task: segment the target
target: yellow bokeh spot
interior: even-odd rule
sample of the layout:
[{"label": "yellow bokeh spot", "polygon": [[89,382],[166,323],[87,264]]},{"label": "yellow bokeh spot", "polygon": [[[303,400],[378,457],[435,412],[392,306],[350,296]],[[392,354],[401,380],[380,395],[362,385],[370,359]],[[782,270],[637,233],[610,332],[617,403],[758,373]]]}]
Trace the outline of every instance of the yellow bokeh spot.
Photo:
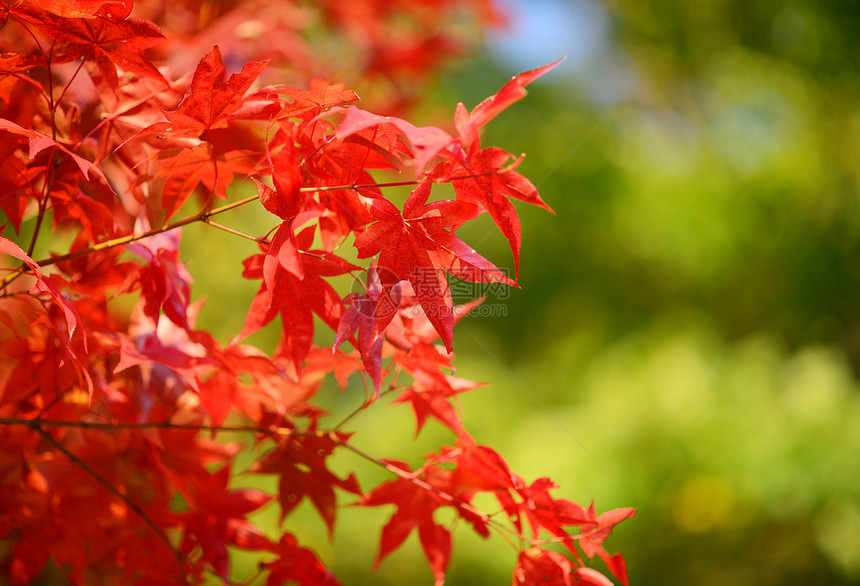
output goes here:
[{"label": "yellow bokeh spot", "polygon": [[87,405],[89,404],[90,397],[87,391],[79,387],[75,387],[67,391],[63,396],[63,401],[68,404]]},{"label": "yellow bokeh spot", "polygon": [[683,484],[676,497],[673,514],[676,525],[681,529],[689,533],[703,533],[713,529],[724,527],[732,524],[733,511],[735,504],[735,495],[732,486],[722,478],[708,475],[702,475],[693,478]]}]

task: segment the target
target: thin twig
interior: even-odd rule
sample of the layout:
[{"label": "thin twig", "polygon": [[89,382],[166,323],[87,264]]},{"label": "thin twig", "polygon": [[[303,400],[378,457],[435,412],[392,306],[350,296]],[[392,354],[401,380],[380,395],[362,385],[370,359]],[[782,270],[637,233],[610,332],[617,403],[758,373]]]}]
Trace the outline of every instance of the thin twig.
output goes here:
[{"label": "thin twig", "polygon": [[38,208],[35,226],[33,232],[27,251],[27,256],[32,256],[47,209],[49,195],[56,177],[54,160],[57,149],[53,149],[50,154],[46,166],[46,176],[44,185],[41,196],[38,202]]},{"label": "thin twig", "polygon": [[[263,427],[251,425],[241,426],[221,426],[202,424],[176,424],[169,421],[133,423],[115,422],[99,422],[56,420],[29,420],[4,417],[0,417],[0,425],[23,425],[31,428],[44,436],[48,435],[41,427],[55,427],[93,429],[112,431],[124,429],[175,429],[214,432],[250,432],[283,437],[314,437],[328,439],[364,459],[377,465],[425,490],[433,493],[450,505],[467,512],[494,529],[508,541],[508,534],[529,543],[535,542],[514,529],[495,520],[491,515],[456,497],[437,488],[416,475],[421,471],[410,471],[402,469],[370,454],[341,438],[336,430],[309,430],[305,431],[282,427]],[[68,451],[51,438],[50,442],[68,455]],[[85,469],[86,465],[71,453],[70,457]],[[112,494],[121,494],[115,488],[111,487]],[[98,477],[99,482],[104,483],[108,482]],[[123,495],[122,500],[131,505]],[[98,475],[93,471],[94,478]]]},{"label": "thin twig", "polygon": [[121,492],[85,462],[54,438],[41,427],[39,420],[32,420],[27,423],[30,428],[67,457],[71,462],[86,473],[115,497],[121,501],[140,518],[175,555],[179,566],[180,575],[184,574],[183,567],[185,562],[210,572],[207,568],[200,566],[189,558],[173,545],[164,530],[159,526],[136,504],[126,495]]},{"label": "thin twig", "polygon": [[[86,249],[76,251],[39,260],[35,263],[41,267],[48,266],[119,246],[172,230],[199,221],[205,221],[210,217],[230,210],[258,199],[259,195],[254,195],[225,205],[205,213],[201,213],[141,233],[132,234],[98,243]],[[31,271],[27,265],[23,265],[10,275],[0,281],[0,289],[4,289],[9,284],[21,275]]]},{"label": "thin twig", "polygon": [[[68,458],[71,462],[82,470],[122,502],[139,517],[174,554],[177,558],[180,573],[184,575],[184,564],[194,567],[217,578],[226,584],[235,584],[230,580],[225,578],[212,569],[191,559],[174,545],[163,529],[159,526],[147,515],[143,509],[109,482],[88,464],[48,433],[43,427],[53,427],[95,429],[110,431],[121,429],[144,428],[147,424],[139,425],[100,424],[95,422],[55,421],[36,419],[27,420],[11,418],[0,418],[0,424],[9,425],[23,425],[30,428]],[[186,429],[195,428],[194,426],[175,425],[168,422],[168,425],[151,425],[147,427],[170,427]]]},{"label": "thin twig", "polygon": [[[88,248],[35,261],[41,267],[48,266],[119,246],[172,230],[195,222],[206,221],[209,217],[223,213],[249,203],[259,198],[259,193],[208,211],[203,211],[197,214],[142,233],[132,234],[98,243]],[[325,186],[303,187],[298,190],[304,193],[353,190],[358,191],[376,188],[415,185],[438,182],[434,180],[413,180],[408,181],[368,184],[350,184],[335,186]],[[31,271],[27,265],[22,265],[17,270],[0,281],[0,291],[9,284],[20,276]],[[501,169],[496,172],[459,176],[450,178],[459,180],[497,174],[506,171]]]},{"label": "thin twig", "polygon": [[333,427],[334,430],[339,430],[348,422],[372,404],[372,403],[377,402],[384,396],[397,390],[392,384],[390,387],[380,393],[378,398],[374,395],[370,395],[371,398],[363,401],[362,404],[346,416]]}]

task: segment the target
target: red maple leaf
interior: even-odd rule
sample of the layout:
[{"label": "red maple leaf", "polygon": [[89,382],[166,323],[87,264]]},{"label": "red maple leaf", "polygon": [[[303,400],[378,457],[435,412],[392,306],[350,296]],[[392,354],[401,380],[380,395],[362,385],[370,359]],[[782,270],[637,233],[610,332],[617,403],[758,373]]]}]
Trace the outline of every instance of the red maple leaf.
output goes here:
[{"label": "red maple leaf", "polygon": [[178,230],[170,233],[155,235],[135,243],[128,244],[126,248],[147,262],[135,274],[131,274],[121,292],[140,289],[143,303],[143,313],[157,325],[162,311],[174,323],[188,330],[190,326],[188,318],[188,306],[191,298],[189,284],[193,279],[179,260],[179,241],[181,234]]},{"label": "red maple leaf", "polygon": [[561,553],[536,547],[532,547],[521,552],[514,570],[512,586],[531,586],[535,584],[540,584],[548,586],[613,586],[612,581],[595,569],[584,567],[574,567],[570,560]]},{"label": "red maple leaf", "polygon": [[[57,264],[58,268],[69,278],[69,288],[78,294],[93,298],[107,298],[110,293],[118,288],[132,276],[139,274],[140,267],[139,263],[119,261],[119,257],[125,252],[120,248],[115,248],[98,253],[86,255]],[[82,232],[76,238],[70,248],[70,252],[85,250],[91,245],[87,235]]]},{"label": "red maple leaf", "polygon": [[226,67],[219,49],[216,45],[198,64],[191,83],[190,91],[175,110],[163,112],[168,121],[153,124],[141,131],[140,136],[154,134],[174,138],[196,138],[206,131],[225,126],[227,122],[247,100],[244,96],[269,61],[256,61],[245,64],[240,72],[226,78]]},{"label": "red maple leaf", "polygon": [[[148,333],[137,336],[132,336],[125,334],[116,336],[119,340],[119,360],[114,369],[115,375],[133,367],[138,367],[146,372],[156,371],[159,379],[176,388],[190,388],[199,393],[198,383],[196,374],[202,362],[210,362],[209,358],[201,358],[190,355],[174,344],[166,344],[153,333]],[[152,389],[152,393],[158,393],[158,387]]]},{"label": "red maple leaf", "polygon": [[399,394],[393,403],[410,403],[415,414],[417,424],[416,435],[420,432],[429,417],[435,418],[458,434],[464,433],[462,422],[452,402],[460,394],[485,385],[445,374],[440,369],[445,368],[452,369],[449,356],[445,356],[441,351],[441,347],[423,343],[414,343],[407,354],[397,354],[395,360],[400,367],[414,378],[413,384]]},{"label": "red maple leaf", "polygon": [[468,380],[447,375],[443,375],[445,383],[428,386],[417,382],[399,394],[394,403],[410,403],[414,411],[417,423],[416,435],[420,432],[429,417],[433,417],[456,432],[462,431],[463,425],[457,412],[451,402],[458,394],[481,387],[483,383],[476,383]]},{"label": "red maple leaf", "polygon": [[[574,570],[573,575],[577,584],[584,586],[614,586],[611,580],[593,568],[581,567]],[[626,578],[622,583],[626,586],[627,583]]]},{"label": "red maple leaf", "polygon": [[68,18],[91,18],[111,12],[117,15],[127,15],[133,6],[131,0],[29,0],[30,3],[58,16]]},{"label": "red maple leaf", "polygon": [[515,199],[541,207],[549,212],[554,213],[541,199],[534,185],[513,169],[519,164],[520,160],[515,161],[506,167],[512,156],[498,147],[482,149],[479,139],[475,139],[470,148],[462,168],[449,173],[445,179],[452,181],[457,199],[478,204],[487,210],[510,244],[515,264],[515,273],[518,277],[521,242],[521,226],[515,207],[508,198]]},{"label": "red maple leaf", "polygon": [[[632,508],[619,508],[596,515],[593,503],[586,509],[571,501],[564,499],[553,499],[548,492],[557,487],[547,478],[540,478],[528,486],[519,481],[516,491],[523,500],[515,504],[508,493],[495,492],[507,514],[514,520],[515,526],[520,530],[520,517],[526,517],[530,524],[536,539],[542,527],[558,537],[564,538],[563,544],[578,561],[580,557],[574,543],[579,545],[589,559],[596,555],[602,559],[615,577],[625,586],[628,584],[625,560],[620,554],[610,555],[604,549],[602,543],[611,533],[614,526],[626,519],[630,518],[637,512]],[[576,576],[584,583],[597,586],[612,585],[607,579],[593,569]],[[580,536],[570,537],[564,526],[579,526]],[[545,559],[540,563],[548,563]]]},{"label": "red maple leaf", "polygon": [[[335,487],[354,494],[362,494],[354,473],[345,478],[336,477],[326,466],[326,460],[340,444],[332,437],[305,435],[307,436],[294,435],[280,440],[276,448],[268,453],[251,467],[252,472],[279,475],[279,498],[281,506],[281,520],[291,513],[305,497],[309,499],[327,525],[331,538],[333,534],[336,511]],[[346,440],[351,436],[338,432],[338,438]]]},{"label": "red maple leaf", "polygon": [[273,157],[267,148],[267,154],[271,168],[274,190],[266,185],[256,181],[259,191],[261,202],[266,209],[283,220],[293,220],[303,209],[306,197],[300,190],[303,182],[303,178],[298,163],[295,158],[293,143],[288,141]]},{"label": "red maple leaf", "polygon": [[361,370],[361,363],[356,352],[352,352],[348,354],[338,350],[332,352],[331,348],[314,348],[308,355],[303,372],[311,372],[332,373],[341,390],[345,390],[349,377],[354,373]]},{"label": "red maple leaf", "polygon": [[[414,295],[409,284],[401,281],[402,289],[402,298],[400,304],[400,308],[385,331],[386,340],[400,350],[409,351],[415,344],[432,345],[439,339],[439,335],[430,322],[419,303],[414,300]],[[456,324],[472,310],[482,304],[485,299],[482,297],[464,304],[454,306],[454,323]]]},{"label": "red maple leaf", "polygon": [[[535,538],[539,535],[542,528],[557,536],[563,537],[567,535],[566,526],[588,526],[594,523],[592,519],[583,507],[571,501],[564,499],[555,499],[549,493],[558,486],[548,478],[543,477],[537,479],[529,485],[520,481],[516,487],[516,492],[522,500],[514,514],[517,518],[516,524],[519,518],[524,517],[528,520]],[[566,543],[573,554],[577,553],[570,543]]]},{"label": "red maple leaf", "polygon": [[[26,80],[26,72],[33,68],[44,64],[45,60],[40,56],[31,55],[31,56],[14,53],[5,53],[0,55],[0,99],[9,106],[12,96],[12,90],[20,80]],[[0,28],[2,28],[2,21],[0,21]]]},{"label": "red maple leaf", "polygon": [[185,516],[185,530],[179,550],[188,555],[195,545],[201,547],[203,559],[207,560],[221,577],[227,577],[229,569],[228,543],[247,549],[266,550],[272,549],[272,544],[257,527],[246,519],[247,515],[268,503],[272,497],[257,489],[228,490],[227,486],[231,473],[229,464],[211,474],[202,469],[190,478],[192,502],[192,508]]},{"label": "red maple leaf", "polygon": [[459,134],[462,145],[468,148],[478,136],[478,131],[486,124],[506,108],[525,97],[527,93],[524,87],[559,64],[564,60],[560,59],[548,65],[516,75],[494,95],[484,100],[469,113],[462,103],[458,104],[455,115],[455,124]]},{"label": "red maple leaf", "polygon": [[40,199],[40,193],[37,187],[37,183],[33,181],[35,175],[40,174],[41,170],[28,166],[22,151],[16,148],[16,141],[6,139],[0,147],[0,169],[0,207],[13,226],[15,232],[19,232],[29,203]]},{"label": "red maple leaf", "polygon": [[455,448],[448,449],[444,454],[445,460],[456,462],[456,470],[452,473],[451,480],[453,486],[458,487],[464,497],[479,491],[485,491],[506,492],[514,488],[519,478],[512,473],[506,462],[499,453],[487,446],[477,444],[471,436],[465,433],[461,433],[457,440]]},{"label": "red maple leaf", "polygon": [[598,556],[606,563],[610,570],[621,582],[624,586],[628,584],[626,565],[624,558],[619,554],[611,555],[603,548],[603,542],[610,535],[617,524],[634,516],[636,511],[633,507],[618,508],[607,511],[596,517],[593,501],[588,508],[588,514],[594,525],[582,532],[578,542],[583,551],[589,557]]},{"label": "red maple leaf", "polygon": [[281,224],[270,245],[260,245],[266,253],[252,256],[244,261],[245,269],[243,276],[250,279],[262,278],[263,282],[251,304],[243,328],[235,340],[241,340],[262,328],[280,314],[284,326],[282,336],[280,353],[292,362],[294,374],[298,374],[311,346],[314,331],[313,318],[314,313],[333,329],[337,328],[341,318],[343,306],[340,296],[325,278],[361,269],[334,255],[320,251],[308,251],[301,255],[299,247],[309,247],[313,237],[313,227],[306,229],[297,237],[292,234],[291,222],[286,221]]},{"label": "red maple leaf", "polygon": [[[445,575],[451,554],[451,534],[445,527],[435,522],[434,513],[439,507],[447,504],[440,497],[406,478],[400,478],[384,482],[362,497],[358,504],[362,506],[374,506],[394,505],[397,509],[381,531],[380,548],[374,567],[378,567],[385,557],[400,547],[413,530],[417,531],[422,548],[434,573],[436,586],[440,586],[444,583]],[[391,462],[390,464],[409,470],[405,463]]]},{"label": "red maple leaf", "polygon": [[[103,83],[114,91],[118,91],[117,69],[157,80],[167,85],[166,81],[156,67],[142,54],[165,37],[159,28],[149,20],[136,17],[127,17],[130,6],[118,3],[91,18],[66,18],[52,14],[34,6],[23,5],[16,10],[18,14],[33,24],[55,42],[49,54],[52,63],[63,63],[80,59],[94,63],[96,67],[94,73],[97,83]],[[117,7],[115,15],[110,13],[113,6]]]},{"label": "red maple leaf", "polygon": [[290,87],[281,87],[276,90],[278,94],[284,95],[292,101],[277,114],[277,118],[283,118],[296,117],[308,119],[316,116],[322,111],[354,101],[359,99],[353,90],[344,90],[344,84],[331,84],[327,81],[319,78],[314,78],[310,81],[308,91]]},{"label": "red maple leaf", "polygon": [[454,234],[454,229],[483,212],[479,206],[467,202],[443,201],[425,204],[432,185],[422,184],[417,187],[404,205],[402,213],[385,198],[374,198],[372,210],[378,221],[370,225],[355,241],[359,259],[379,255],[377,262],[381,283],[387,290],[403,279],[409,282],[427,317],[441,337],[448,351],[451,351],[454,320],[453,301],[445,272],[471,282],[501,283],[516,286],[513,281]]},{"label": "red maple leaf", "polygon": [[557,552],[540,548],[533,547],[520,552],[513,574],[512,586],[531,586],[539,583],[548,586],[570,586],[574,584],[570,560],[562,554]]},{"label": "red maple leaf", "polygon": [[4,119],[0,119],[0,131],[4,131],[28,138],[29,150],[28,154],[31,159],[44,150],[51,148],[61,151],[62,154],[58,154],[61,158],[70,157],[85,178],[91,178],[92,174],[107,182],[106,178],[98,166],[75,153],[67,147],[59,142],[37,131],[30,129],[26,129],[15,123],[9,120]]},{"label": "red maple leaf", "polygon": [[438,154],[453,143],[454,139],[447,133],[436,127],[431,126],[417,127],[407,121],[391,116],[382,116],[365,111],[350,105],[346,110],[346,115],[338,127],[336,137],[340,139],[346,139],[368,129],[377,128],[377,133],[381,136],[388,136],[398,133],[405,137],[412,150],[416,170],[421,174]]},{"label": "red maple leaf", "polygon": [[162,169],[153,177],[142,178],[148,180],[167,177],[161,192],[161,207],[164,211],[164,221],[168,220],[178,212],[198,186],[202,185],[206,191],[222,199],[226,198],[227,187],[231,185],[235,177],[244,177],[255,171],[256,167],[255,161],[248,151],[233,150],[223,153],[214,153],[211,143],[205,142],[197,145],[161,150],[152,158],[162,163]]},{"label": "red maple leaf", "polygon": [[80,182],[72,164],[67,161],[56,173],[56,187],[50,194],[50,206],[54,215],[53,220],[54,226],[80,226],[80,234],[90,242],[94,242],[117,235],[117,216],[122,217],[113,210],[116,195],[110,188],[99,183]]},{"label": "red maple leaf", "polygon": [[335,348],[358,333],[356,346],[361,355],[364,366],[374,384],[375,390],[379,393],[382,375],[381,360],[382,362],[383,333],[395,315],[400,304],[401,288],[399,283],[387,288],[383,287],[376,266],[372,265],[367,271],[367,293],[352,293],[343,298],[346,309],[343,313],[336,329]]},{"label": "red maple leaf", "polygon": [[61,309],[65,322],[67,333],[63,341],[68,345],[71,341],[72,336],[81,320],[74,306],[63,294],[57,285],[58,276],[43,276],[40,267],[14,242],[0,235],[0,253],[12,256],[23,262],[33,273],[37,278],[31,290],[32,294],[47,293],[55,304]]},{"label": "red maple leaf", "polygon": [[266,581],[266,586],[280,586],[284,584],[296,584],[300,586],[340,586],[340,582],[333,575],[310,549],[299,546],[295,536],[290,533],[285,533],[272,551],[280,556],[274,561],[261,562],[261,567],[268,569],[270,573]]}]

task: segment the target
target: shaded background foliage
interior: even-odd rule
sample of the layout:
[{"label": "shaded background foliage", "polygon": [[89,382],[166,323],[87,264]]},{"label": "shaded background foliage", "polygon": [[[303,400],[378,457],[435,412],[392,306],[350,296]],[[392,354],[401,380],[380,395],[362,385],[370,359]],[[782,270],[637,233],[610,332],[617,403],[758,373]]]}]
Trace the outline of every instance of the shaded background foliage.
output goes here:
[{"label": "shaded background foliage", "polygon": [[[524,475],[548,474],[580,501],[596,496],[598,509],[635,505],[639,515],[616,530],[613,547],[627,556],[632,584],[860,584],[860,388],[857,378],[860,367],[860,216],[857,212],[860,142],[860,74],[856,38],[860,8],[855,2],[632,1],[542,0],[512,3],[511,29],[490,37],[485,55],[455,64],[422,106],[428,121],[460,99],[471,107],[513,73],[569,55],[567,63],[489,128],[485,142],[529,153],[521,169],[536,182],[557,216],[521,209],[524,226],[522,290],[487,302],[505,308],[505,317],[474,317],[459,324],[456,349],[464,376],[493,383],[462,397],[466,421],[478,441],[494,445]],[[345,583],[420,584],[429,580],[416,543],[388,559],[375,575],[365,573],[374,545],[361,527],[384,522],[386,511],[354,511],[337,527],[337,556],[311,514],[302,530]],[[509,547],[461,533],[448,584],[508,583],[510,563]],[[404,407],[368,412],[361,424],[379,429],[378,446],[402,445],[404,459],[448,435],[432,422],[414,445],[411,420]],[[489,224],[476,223],[463,237],[500,266],[510,262],[505,242]],[[212,298],[202,312],[201,326],[222,324],[225,337],[236,330],[231,311]],[[188,230],[186,255],[192,274],[200,252],[218,244]],[[332,390],[323,403],[337,418],[350,410],[350,399]]]},{"label": "shaded background foliage", "polygon": [[[583,499],[595,494],[600,506],[638,506],[636,521],[618,529],[616,546],[627,552],[632,584],[860,584],[860,399],[857,376],[860,365],[860,227],[859,223],[860,77],[856,32],[860,23],[860,6],[850,2],[631,1],[577,2],[514,3],[518,11],[546,11],[529,40],[492,43],[489,59],[465,71],[449,91],[462,91],[490,67],[506,71],[515,48],[526,60],[562,47],[553,40],[566,37],[569,65],[492,128],[487,139],[530,154],[523,165],[558,214],[555,218],[524,212],[523,289],[506,302],[508,318],[470,320],[460,325],[460,352],[465,367],[484,361],[479,378],[494,384],[463,400],[477,437],[490,437],[517,465],[541,467]],[[482,427],[481,409],[501,411],[512,428]],[[571,32],[567,37],[552,34],[556,26]]]}]

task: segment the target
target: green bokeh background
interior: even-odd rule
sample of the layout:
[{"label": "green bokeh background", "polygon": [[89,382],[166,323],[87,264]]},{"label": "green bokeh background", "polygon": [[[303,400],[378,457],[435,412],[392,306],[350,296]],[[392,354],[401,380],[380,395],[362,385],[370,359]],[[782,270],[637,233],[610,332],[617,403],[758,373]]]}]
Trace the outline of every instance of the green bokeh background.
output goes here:
[{"label": "green bokeh background", "polygon": [[[520,280],[523,290],[487,302],[503,308],[506,315],[462,321],[454,334],[459,375],[492,384],[462,397],[466,424],[478,441],[495,447],[523,477],[550,476],[562,486],[557,494],[603,509],[633,505],[638,516],[619,526],[607,546],[626,555],[632,584],[719,585],[860,584],[860,197],[860,4],[853,1],[607,0],[603,3],[572,2],[603,18],[604,39],[586,60],[562,66],[489,126],[483,143],[529,154],[520,170],[535,182],[556,216],[520,205],[524,233]],[[415,535],[372,574],[380,529],[391,510],[344,509],[340,515],[333,546],[314,512],[305,506],[285,522],[307,545],[315,546],[345,584],[432,584]],[[201,291],[214,291],[199,320],[226,340],[239,329],[255,286],[233,279],[240,262],[255,248],[196,225],[186,230],[184,255]],[[354,419],[355,444],[376,455],[412,461],[454,438],[434,422],[416,439],[410,409],[382,403]],[[462,100],[471,108],[519,69],[489,53],[458,64],[443,77],[419,114],[427,124]],[[448,585],[508,584],[516,553],[502,539],[482,540],[458,528]],[[462,228],[461,237],[502,267],[512,264],[507,244],[489,220]],[[320,396],[335,421],[360,404],[365,390],[355,382],[342,394],[331,381]],[[336,462],[344,471],[357,466],[364,487],[387,478],[384,472],[344,454]],[[534,2],[534,11],[554,3]]]}]

